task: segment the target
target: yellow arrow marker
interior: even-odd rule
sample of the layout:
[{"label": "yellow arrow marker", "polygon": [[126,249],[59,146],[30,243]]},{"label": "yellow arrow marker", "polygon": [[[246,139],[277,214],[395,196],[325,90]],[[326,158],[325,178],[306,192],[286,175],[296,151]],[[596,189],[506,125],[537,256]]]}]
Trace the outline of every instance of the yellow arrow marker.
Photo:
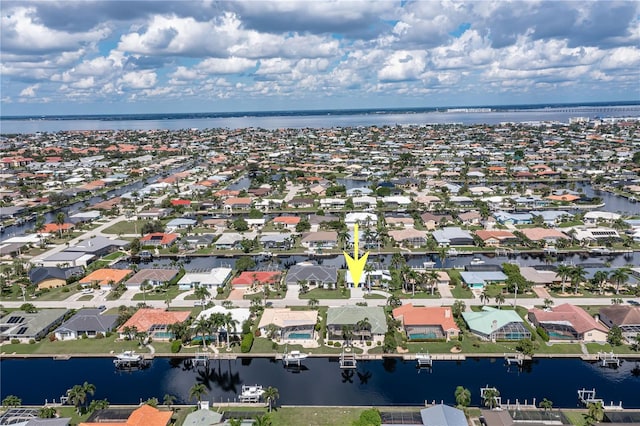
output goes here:
[{"label": "yellow arrow marker", "polygon": [[357,222],[354,226],[354,257],[352,258],[347,252],[343,252],[346,262],[352,278],[354,282],[354,287],[358,287],[361,278],[363,273],[364,269],[369,253],[370,252],[366,252],[361,258],[358,258],[359,254],[359,238],[358,225]]}]

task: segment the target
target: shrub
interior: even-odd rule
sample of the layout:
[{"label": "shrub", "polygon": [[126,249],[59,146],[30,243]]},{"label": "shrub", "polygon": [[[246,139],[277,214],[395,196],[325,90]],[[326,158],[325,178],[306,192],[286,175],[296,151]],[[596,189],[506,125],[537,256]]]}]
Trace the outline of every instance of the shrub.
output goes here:
[{"label": "shrub", "polygon": [[381,341],[377,341],[376,344],[377,346],[381,346],[382,344],[382,342]]},{"label": "shrub", "polygon": [[341,347],[341,343],[337,341],[335,342],[334,343],[334,347],[339,348],[337,347]]},{"label": "shrub", "polygon": [[103,333],[102,332],[98,332],[97,334],[96,332],[95,339],[103,339],[105,337]]},{"label": "shrub", "polygon": [[537,334],[539,335],[544,342],[548,342],[549,340],[549,336],[547,332],[540,326],[539,325],[536,329]]},{"label": "shrub", "polygon": [[366,346],[371,346],[372,344],[373,343],[369,340],[366,341]]},{"label": "shrub", "polygon": [[252,333],[247,333],[243,335],[240,349],[242,353],[246,353],[250,352],[254,339],[254,337]]},{"label": "shrub", "polygon": [[35,344],[36,342],[36,340],[34,339],[30,339],[29,342],[29,344]]},{"label": "shrub", "polygon": [[13,339],[11,339],[11,344],[19,344],[20,342],[20,340],[15,338]]},{"label": "shrub", "polygon": [[67,287],[63,287],[61,291],[64,293],[66,293],[70,292],[70,289]]},{"label": "shrub", "polygon": [[107,337],[107,338],[112,336],[113,333],[111,331],[107,331],[105,337]]},{"label": "shrub", "polygon": [[174,340],[171,345],[171,352],[173,353],[177,353],[181,350],[182,344],[181,340]]},{"label": "shrub", "polygon": [[261,335],[260,329],[256,329],[255,332],[255,337],[260,337]]},{"label": "shrub", "polygon": [[328,341],[327,344],[327,346],[333,346],[334,341],[333,343],[333,341]]},{"label": "shrub", "polygon": [[54,342],[56,339],[55,334],[53,333],[49,333],[48,336],[48,338],[50,342]]}]

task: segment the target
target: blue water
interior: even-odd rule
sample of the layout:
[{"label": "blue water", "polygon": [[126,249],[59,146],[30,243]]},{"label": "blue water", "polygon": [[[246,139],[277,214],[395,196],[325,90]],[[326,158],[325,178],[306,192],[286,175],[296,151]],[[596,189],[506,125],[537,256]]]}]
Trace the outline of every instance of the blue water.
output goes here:
[{"label": "blue water", "polygon": [[211,362],[209,370],[186,367],[182,359],[155,358],[149,369],[132,372],[116,371],[110,358],[77,358],[66,361],[47,359],[0,360],[0,398],[13,394],[21,397],[24,404],[42,404],[46,400],[58,399],[71,386],[88,381],[96,386],[95,398],[106,398],[113,404],[131,404],[150,397],[161,399],[167,393],[178,396],[180,402],[189,402],[189,389],[196,383],[203,383],[208,389],[207,399],[211,401],[232,401],[238,394],[243,384],[258,384],[277,387],[280,395],[279,404],[340,405],[422,405],[426,399],[453,404],[455,387],[462,384],[471,391],[473,404],[480,405],[479,389],[487,385],[497,387],[504,400],[547,398],[554,402],[554,407],[576,407],[576,390],[583,388],[596,388],[598,397],[604,398],[605,403],[622,401],[625,408],[640,408],[640,363],[625,361],[619,369],[609,369],[575,359],[538,359],[521,371],[512,366],[507,369],[502,358],[472,358],[465,361],[435,361],[431,372],[417,370],[415,362],[404,362],[396,358],[390,358],[383,361],[360,361],[355,372],[340,371],[337,359],[307,358],[299,374],[293,374],[278,361],[262,358]]},{"label": "blue water", "polygon": [[311,335],[308,333],[292,333],[287,336],[288,339],[311,339]]}]

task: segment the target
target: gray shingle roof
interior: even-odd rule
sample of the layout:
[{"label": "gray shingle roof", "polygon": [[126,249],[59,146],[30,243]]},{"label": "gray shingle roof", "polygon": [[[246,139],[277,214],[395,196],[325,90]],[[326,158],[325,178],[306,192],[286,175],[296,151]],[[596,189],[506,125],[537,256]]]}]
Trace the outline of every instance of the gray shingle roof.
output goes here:
[{"label": "gray shingle roof", "polygon": [[335,283],[337,280],[337,271],[335,268],[317,265],[294,265],[289,270],[285,280],[287,284],[297,284],[298,281],[313,281],[323,283]]}]

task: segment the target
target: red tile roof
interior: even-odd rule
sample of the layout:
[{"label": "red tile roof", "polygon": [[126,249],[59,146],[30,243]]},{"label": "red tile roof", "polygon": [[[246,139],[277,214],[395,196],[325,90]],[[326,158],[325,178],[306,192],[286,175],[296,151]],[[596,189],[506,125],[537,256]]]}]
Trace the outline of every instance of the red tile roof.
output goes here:
[{"label": "red tile roof", "polygon": [[394,309],[393,312],[394,319],[400,319],[405,326],[410,325],[418,326],[419,325],[440,325],[443,330],[450,330],[452,329],[460,331],[454,320],[451,307],[415,307],[410,303]]},{"label": "red tile roof", "polygon": [[122,325],[118,330],[120,333],[127,326],[131,327],[135,326],[138,331],[147,331],[154,325],[168,325],[180,322],[185,322],[191,313],[187,311],[167,311],[163,309],[158,309],[144,308],[138,310],[133,316]]},{"label": "red tile roof", "polygon": [[244,286],[245,285],[250,285],[256,282],[259,284],[273,284],[278,282],[282,273],[278,271],[246,271],[241,273],[238,277],[232,280],[232,285]]},{"label": "red tile roof", "polygon": [[578,333],[582,334],[591,330],[598,330],[606,333],[607,329],[605,326],[599,323],[584,310],[582,308],[566,303],[561,305],[554,307],[549,311],[545,311],[537,308],[534,308],[528,311],[534,314],[538,322],[555,322],[564,321],[569,322]]}]

